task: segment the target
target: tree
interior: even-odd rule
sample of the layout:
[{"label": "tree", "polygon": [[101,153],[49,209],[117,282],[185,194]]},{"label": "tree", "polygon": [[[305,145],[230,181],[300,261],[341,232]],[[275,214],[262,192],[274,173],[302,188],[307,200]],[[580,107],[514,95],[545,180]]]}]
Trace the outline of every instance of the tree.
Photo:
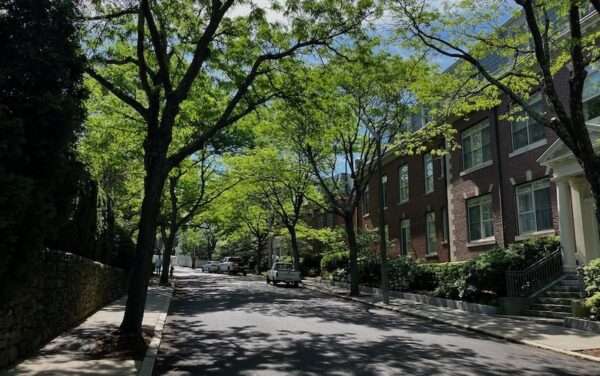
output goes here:
[{"label": "tree", "polygon": [[376,150],[379,141],[384,138],[389,141],[381,146],[383,155],[394,145],[390,141],[401,143],[398,153],[410,153],[421,150],[430,139],[447,131],[447,126],[427,127],[416,133],[401,132],[401,126],[411,110],[415,100],[409,89],[427,69],[423,62],[400,59],[384,53],[372,54],[370,49],[363,49],[355,60],[342,59],[333,61],[328,69],[334,73],[325,75],[320,67],[309,73],[305,98],[292,99],[285,111],[286,117],[281,121],[312,166],[313,174],[325,198],[326,204],[315,202],[323,209],[339,216],[344,220],[347,243],[350,253],[351,295],[359,295],[358,250],[354,220],[358,206],[376,169]]},{"label": "tree", "polygon": [[182,164],[173,170],[168,179],[168,193],[164,201],[166,205],[163,209],[159,221],[159,225],[164,245],[163,266],[160,280],[160,284],[168,284],[170,258],[180,229],[189,222],[202,210],[227,190],[237,183],[237,180],[225,185],[217,183],[217,172],[214,166],[215,158],[211,151],[204,148],[194,160],[189,159],[182,162]]},{"label": "tree", "polygon": [[[597,47],[598,31],[593,29],[583,33],[582,14],[589,14],[592,6],[600,12],[600,0],[550,0],[546,1],[516,0],[509,2],[497,0],[479,1],[465,1],[439,9],[428,6],[425,0],[394,0],[392,8],[397,14],[399,32],[414,37],[423,46],[437,54],[456,59],[464,64],[457,64],[446,76],[459,85],[466,104],[459,106],[463,113],[473,109],[491,107],[500,103],[498,91],[505,95],[530,117],[540,124],[553,130],[574,155],[582,168],[596,204],[596,218],[600,226],[600,157],[595,151],[586,126],[586,116],[583,103],[583,90],[589,67],[596,62],[599,52]],[[556,73],[568,66],[570,72],[568,101],[561,99],[555,80]],[[545,106],[541,111],[530,103],[529,98],[537,89],[542,92]],[[514,17],[514,22],[503,23],[502,18],[508,13]],[[500,64],[489,64],[491,56]]]},{"label": "tree", "polygon": [[313,200],[317,200],[311,173],[311,168],[305,156],[298,150],[293,150],[286,143],[284,135],[276,128],[267,126],[267,129],[262,129],[263,139],[263,145],[241,156],[230,161],[232,165],[232,173],[243,178],[246,184],[254,185],[254,195],[259,196],[268,204],[268,208],[276,215],[278,220],[289,233],[294,263],[298,266],[300,262],[297,227],[302,218],[304,205],[308,195]]},{"label": "tree", "polygon": [[79,49],[78,31],[76,25],[77,13],[74,2],[69,0],[7,0],[0,3],[0,135],[0,235],[3,243],[0,261],[0,280],[3,294],[11,292],[10,281],[23,281],[27,274],[36,272],[31,266],[32,259],[36,261],[43,247],[51,241],[72,212],[79,181],[83,174],[83,167],[75,160],[74,147],[85,116],[83,104],[86,94],[82,79],[84,61]]},{"label": "tree", "polygon": [[[269,236],[275,231],[276,223],[276,218],[266,198],[254,180],[248,179],[240,175],[241,181],[221,196],[212,207],[213,213],[217,218],[227,236],[230,241],[244,243],[244,238],[250,238],[254,249],[253,259],[255,266],[255,273],[260,274],[262,267],[263,258]],[[229,176],[238,176],[237,170],[229,170]],[[229,157],[225,163],[231,165]]]},{"label": "tree", "polygon": [[85,128],[78,143],[78,157],[85,165],[98,185],[98,190],[103,193],[112,204],[117,225],[123,227],[132,237],[137,230],[142,199],[144,171],[143,160],[143,153],[139,146],[144,140],[143,124],[140,120],[126,116],[127,110],[117,98],[109,95],[104,88],[93,80],[88,78],[86,84],[89,90],[89,96],[85,103],[89,114],[85,123]]},{"label": "tree", "polygon": [[[136,263],[133,271],[124,318],[120,327],[122,338],[140,342],[149,271],[162,190],[171,170],[203,147],[216,135],[232,127],[239,120],[279,94],[285,85],[286,71],[295,67],[293,58],[309,47],[319,48],[320,53],[333,49],[334,38],[360,28],[362,22],[370,11],[370,1],[354,3],[330,0],[300,2],[288,1],[284,6],[273,6],[288,16],[289,24],[267,22],[264,9],[256,6],[247,17],[226,17],[237,2],[233,0],[218,0],[153,2],[141,0],[118,9],[98,1],[91,1],[88,34],[89,65],[85,72],[130,108],[127,115],[144,121],[144,185],[137,241]],[[172,146],[173,138],[185,138],[182,148]]]},{"label": "tree", "polygon": [[202,234],[206,242],[206,254],[208,260],[212,260],[215,251],[217,246],[218,239],[218,235],[221,230],[221,225],[217,222],[201,221],[202,224],[200,228]]}]

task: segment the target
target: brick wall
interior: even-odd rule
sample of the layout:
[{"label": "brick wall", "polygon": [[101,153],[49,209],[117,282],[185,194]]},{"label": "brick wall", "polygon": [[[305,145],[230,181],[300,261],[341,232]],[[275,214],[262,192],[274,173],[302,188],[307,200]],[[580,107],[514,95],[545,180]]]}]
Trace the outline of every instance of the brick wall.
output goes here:
[{"label": "brick wall", "polygon": [[29,355],[59,334],[77,324],[94,312],[124,294],[128,283],[128,276],[123,270],[105,265],[73,254],[45,249],[41,254],[39,260],[31,266],[32,272],[27,281],[19,281],[6,301],[0,303],[0,368],[12,363],[17,359]]},{"label": "brick wall", "polygon": [[466,173],[463,163],[461,150],[451,153],[449,157],[450,172],[452,177],[450,191],[450,204],[452,208],[452,228],[454,243],[454,254],[451,261],[461,261],[469,259],[483,251],[495,245],[475,245],[469,241],[467,213],[467,200],[487,194],[491,194],[493,218],[493,231],[496,243],[501,244],[503,240],[502,224],[503,220],[500,209],[500,203],[498,175],[498,168],[494,111],[489,110],[471,114],[467,117],[454,123],[457,133],[455,137],[460,145],[461,139],[461,132],[487,119],[489,124],[491,143],[491,165]]},{"label": "brick wall", "polygon": [[[449,248],[448,243],[444,241],[442,210],[447,205],[445,177],[441,173],[443,164],[441,158],[433,156],[434,180],[434,190],[430,193],[425,194],[424,159],[423,154],[393,159],[382,166],[383,174],[387,176],[387,208],[384,212],[385,222],[388,226],[389,238],[393,241],[393,245],[389,252],[390,257],[397,257],[400,253],[400,235],[401,229],[400,224],[402,219],[406,218],[410,219],[411,251],[412,258],[418,258],[431,262],[447,262],[449,258]],[[362,218],[363,224],[367,227],[377,227],[379,223],[378,210],[379,193],[377,183],[379,178],[376,173],[369,184],[370,214],[364,215],[361,202],[359,214]],[[435,212],[436,226],[436,236],[437,252],[432,255],[427,255],[426,226],[426,213],[431,211]],[[399,169],[404,163],[408,164],[409,182],[409,202],[400,203],[399,177]]]}]

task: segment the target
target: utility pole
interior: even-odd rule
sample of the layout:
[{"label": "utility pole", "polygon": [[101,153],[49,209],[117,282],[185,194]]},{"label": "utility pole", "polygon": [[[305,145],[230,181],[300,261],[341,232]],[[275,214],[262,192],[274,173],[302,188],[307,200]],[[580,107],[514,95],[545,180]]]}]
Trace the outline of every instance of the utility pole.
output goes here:
[{"label": "utility pole", "polygon": [[379,219],[378,217],[379,226],[381,269],[381,289],[382,299],[384,304],[389,304],[389,288],[387,266],[387,249],[386,245],[387,241],[385,231],[385,219],[384,206],[385,208],[384,195],[383,177],[382,168],[382,155],[381,151],[382,137],[381,130],[377,134],[377,141],[376,148],[377,146],[376,154],[377,152],[378,175],[379,179],[378,184],[379,198],[378,203]]}]

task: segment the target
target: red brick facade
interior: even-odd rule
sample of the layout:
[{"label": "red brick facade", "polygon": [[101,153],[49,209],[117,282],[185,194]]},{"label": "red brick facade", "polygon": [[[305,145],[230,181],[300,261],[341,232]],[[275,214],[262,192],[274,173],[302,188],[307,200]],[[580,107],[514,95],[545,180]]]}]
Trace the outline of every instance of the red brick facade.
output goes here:
[{"label": "red brick facade", "polygon": [[[465,261],[482,252],[498,245],[506,245],[535,236],[558,234],[558,217],[556,187],[549,179],[551,172],[537,163],[537,159],[558,137],[547,127],[537,134],[535,143],[530,140],[526,146],[513,147],[513,123],[502,116],[509,111],[511,102],[506,98],[498,107],[475,113],[454,122],[456,130],[456,141],[460,144],[478,129],[485,129],[483,125],[476,128],[480,123],[486,121],[490,147],[483,163],[479,159],[474,167],[466,165],[465,148],[454,151],[444,157],[433,157],[433,192],[425,194],[424,156],[396,157],[391,153],[384,157],[383,174],[387,176],[387,200],[385,212],[385,223],[388,227],[388,237],[394,242],[389,255],[394,256],[400,255],[401,235],[401,219],[410,218],[410,230],[411,256],[429,262]],[[543,230],[519,232],[519,205],[517,201],[517,189],[538,183],[545,186],[545,196],[550,198]],[[486,200],[486,209],[491,201],[491,231],[487,226],[483,232],[492,231],[492,235],[473,239],[469,226],[469,204]],[[378,227],[378,184],[379,177],[376,173],[371,180],[369,188],[369,213],[363,213],[364,205],[360,205],[358,213],[358,226]],[[409,176],[409,201],[400,204],[399,169],[405,162],[408,166]],[[436,252],[427,252],[427,235],[426,215],[429,211],[435,213]],[[564,69],[556,75],[555,83],[561,94],[563,102],[568,106],[568,71]]]}]

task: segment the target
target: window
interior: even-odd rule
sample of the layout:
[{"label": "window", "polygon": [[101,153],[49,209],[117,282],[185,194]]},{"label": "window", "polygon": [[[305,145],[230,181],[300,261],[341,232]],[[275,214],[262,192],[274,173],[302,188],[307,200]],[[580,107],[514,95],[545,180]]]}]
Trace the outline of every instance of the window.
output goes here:
[{"label": "window", "polygon": [[[445,177],[446,163],[446,158],[447,157],[443,156],[439,158],[440,160],[440,177]],[[443,146],[439,148],[442,149],[443,149]]]},{"label": "window", "polygon": [[386,241],[389,241],[390,240],[389,233],[389,227],[386,223],[384,226],[384,239],[385,237]]},{"label": "window", "polygon": [[434,188],[433,165],[433,159],[431,153],[427,153],[424,157],[424,165],[425,187],[425,193],[428,193],[433,192]]},{"label": "window", "polygon": [[400,223],[401,230],[400,233],[400,247],[401,245],[400,254],[403,256],[410,256],[410,249],[411,245],[410,240],[410,219],[402,219]]},{"label": "window", "polygon": [[322,213],[318,213],[317,224],[317,228],[323,228],[324,226],[324,214]]},{"label": "window", "polygon": [[[512,143],[513,151],[517,150],[541,140],[545,138],[544,126],[539,123],[529,116],[522,110],[514,113],[515,119],[511,124],[512,128]],[[536,95],[531,104],[537,113],[543,113],[544,111],[543,105],[539,95]]]},{"label": "window", "polygon": [[519,234],[525,234],[538,231],[550,229],[553,227],[552,220],[551,194],[549,181],[544,179],[531,183],[518,186],[516,189],[518,212]]},{"label": "window", "polygon": [[363,215],[368,215],[370,210],[370,206],[369,199],[370,201],[369,192],[369,187],[367,186],[364,192],[363,201]]},{"label": "window", "polygon": [[589,74],[586,78],[582,95],[583,95],[584,115],[586,121],[590,120],[596,124],[600,123],[600,90],[599,92],[600,85],[600,72],[594,71],[593,73]]},{"label": "window", "polygon": [[399,202],[402,203],[409,201],[409,183],[408,164],[403,164],[399,169]]},{"label": "window", "polygon": [[437,254],[436,234],[435,219],[435,213],[434,211],[426,213],[427,248],[427,255]]},{"label": "window", "polygon": [[483,239],[493,236],[492,207],[491,194],[472,198],[467,201],[468,211],[469,240],[472,241]]},{"label": "window", "polygon": [[326,216],[326,226],[329,227],[333,227],[333,214],[329,212],[328,212]]},{"label": "window", "polygon": [[491,145],[489,123],[487,119],[477,124],[462,132],[461,136],[462,144],[463,170],[465,170],[477,167],[486,162],[491,161]]},{"label": "window", "polygon": [[387,175],[383,175],[382,178],[383,204],[384,208],[387,208],[387,195]]}]

